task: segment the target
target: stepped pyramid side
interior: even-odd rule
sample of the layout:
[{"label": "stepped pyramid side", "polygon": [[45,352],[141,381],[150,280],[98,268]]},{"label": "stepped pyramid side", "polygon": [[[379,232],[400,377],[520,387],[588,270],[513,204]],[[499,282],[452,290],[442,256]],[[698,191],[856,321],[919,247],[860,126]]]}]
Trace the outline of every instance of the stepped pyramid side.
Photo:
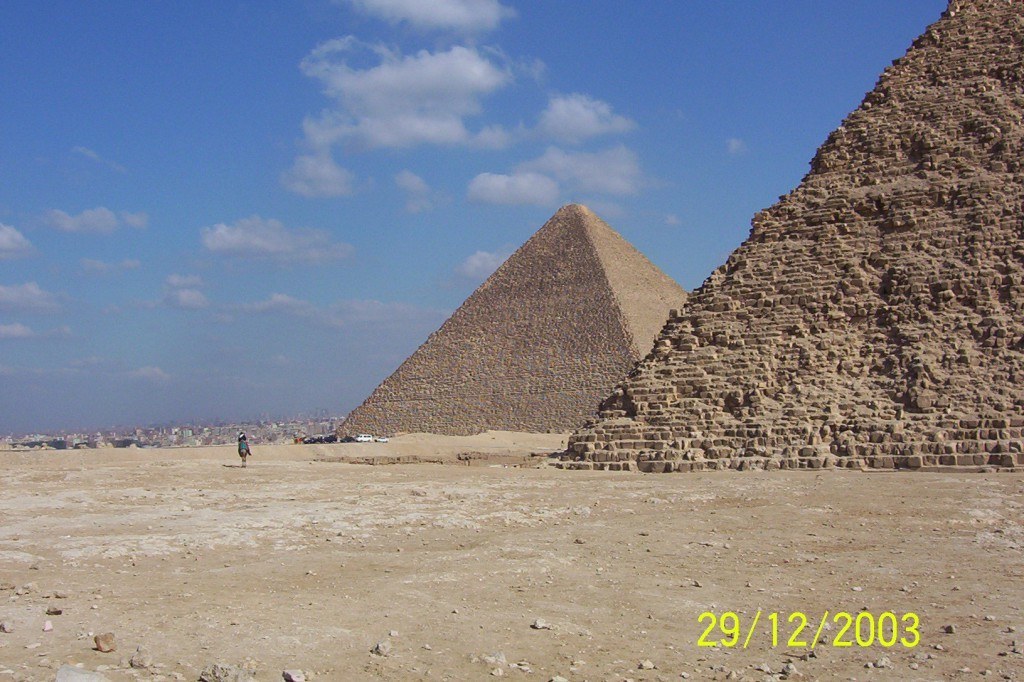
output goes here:
[{"label": "stepped pyramid side", "polygon": [[574,468],[635,468],[656,472],[713,468],[1000,466],[1024,466],[1024,3],[1019,0],[958,0],[886,71],[862,103],[824,143],[799,187],[753,219],[750,236],[669,321],[651,352],[603,402],[599,419],[573,435],[563,466]]},{"label": "stepped pyramid side", "polygon": [[466,435],[491,429],[541,432],[576,428],[595,414],[600,401],[618,381],[651,347],[671,308],[680,306],[687,294],[584,206],[564,206],[465,301],[463,305],[343,422],[340,434],[418,432]]}]

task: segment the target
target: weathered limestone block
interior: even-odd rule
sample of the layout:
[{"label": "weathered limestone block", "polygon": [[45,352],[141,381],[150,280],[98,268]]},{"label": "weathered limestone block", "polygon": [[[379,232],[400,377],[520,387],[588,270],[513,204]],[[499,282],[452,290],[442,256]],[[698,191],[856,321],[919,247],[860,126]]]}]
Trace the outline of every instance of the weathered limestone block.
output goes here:
[{"label": "weathered limestone block", "polygon": [[819,149],[803,182],[774,206],[753,216],[751,235],[670,317],[650,353],[601,405],[600,420],[574,434],[573,444],[594,436],[597,449],[612,447],[651,470],[852,467],[924,469],[939,466],[1019,468],[1024,448],[1024,175],[1019,172],[1024,154],[1024,31],[1024,3],[1004,0],[959,0],[881,76],[875,88]]}]

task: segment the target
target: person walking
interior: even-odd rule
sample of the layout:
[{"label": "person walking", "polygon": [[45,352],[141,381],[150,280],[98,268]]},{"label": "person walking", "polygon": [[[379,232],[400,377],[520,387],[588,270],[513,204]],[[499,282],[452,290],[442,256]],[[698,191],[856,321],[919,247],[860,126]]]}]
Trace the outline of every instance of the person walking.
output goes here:
[{"label": "person walking", "polygon": [[245,432],[239,432],[238,437],[238,453],[242,461],[242,467],[247,467],[247,458],[252,454],[247,439]]}]

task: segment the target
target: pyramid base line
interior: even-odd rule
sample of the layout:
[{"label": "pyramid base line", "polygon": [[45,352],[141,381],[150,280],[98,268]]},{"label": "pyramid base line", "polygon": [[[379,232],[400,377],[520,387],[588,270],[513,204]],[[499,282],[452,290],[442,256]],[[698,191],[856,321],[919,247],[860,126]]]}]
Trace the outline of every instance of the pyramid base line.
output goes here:
[{"label": "pyramid base line", "polygon": [[672,458],[673,454],[651,456],[641,453],[638,458],[613,461],[574,460],[570,455],[563,455],[561,460],[554,463],[555,468],[574,470],[629,471],[648,473],[663,473],[734,470],[738,471],[809,470],[832,469],[883,470],[909,470],[926,472],[949,471],[982,471],[1024,472],[1024,452],[1008,454],[915,455],[880,455],[865,457],[838,456],[752,457],[731,457],[719,459],[696,459]]},{"label": "pyramid base line", "polygon": [[574,435],[556,465],[566,469],[626,470],[657,473],[682,471],[727,470],[817,469],[826,468],[879,469],[987,468],[1024,469],[1024,417],[953,420],[932,428],[908,428],[910,424],[897,422],[846,430],[833,427],[790,428],[748,424],[727,429],[718,429],[715,437],[700,437],[697,428],[687,429],[687,434],[673,434],[673,429],[642,424],[628,419],[607,421]]}]

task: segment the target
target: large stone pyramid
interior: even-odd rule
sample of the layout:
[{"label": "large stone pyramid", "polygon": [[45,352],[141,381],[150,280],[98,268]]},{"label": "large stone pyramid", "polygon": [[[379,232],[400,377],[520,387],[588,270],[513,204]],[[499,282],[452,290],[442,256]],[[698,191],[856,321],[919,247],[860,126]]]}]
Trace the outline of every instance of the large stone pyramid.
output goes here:
[{"label": "large stone pyramid", "polygon": [[665,471],[711,468],[857,466],[890,468],[953,465],[1021,466],[1024,407],[1024,8],[1023,0],[954,0],[947,11],[882,75],[874,89],[815,154],[809,173],[794,191],[753,219],[750,236],[669,321],[652,351],[604,401],[598,419],[572,437],[566,466]]},{"label": "large stone pyramid", "polygon": [[671,308],[681,305],[687,294],[585,206],[565,205],[469,297],[460,308],[347,418],[338,431],[345,436],[361,432],[390,435],[400,431],[466,435],[493,429],[540,432],[573,429],[595,414],[600,401],[632,366],[649,351]]}]

